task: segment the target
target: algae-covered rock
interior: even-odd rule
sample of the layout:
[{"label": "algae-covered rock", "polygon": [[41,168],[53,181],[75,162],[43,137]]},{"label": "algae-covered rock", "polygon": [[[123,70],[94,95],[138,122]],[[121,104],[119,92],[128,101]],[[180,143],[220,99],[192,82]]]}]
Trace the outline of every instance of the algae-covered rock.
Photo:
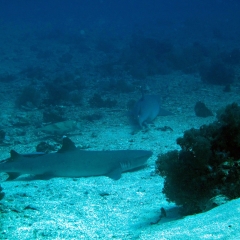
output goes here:
[{"label": "algae-covered rock", "polygon": [[199,101],[195,104],[194,110],[196,115],[196,116],[201,117],[206,117],[213,116],[213,114],[211,110],[207,108],[205,104],[203,102]]},{"label": "algae-covered rock", "polygon": [[227,106],[219,112],[216,121],[208,125],[204,125],[197,129],[191,129],[184,132],[184,136],[177,139],[177,143],[181,146],[181,151],[171,151],[165,154],[160,154],[156,163],[156,169],[159,174],[165,178],[165,181],[163,190],[168,200],[182,206],[182,213],[186,215],[201,212],[205,210],[204,206],[213,198],[219,195],[223,195],[230,199],[240,198],[240,107],[235,103]]}]

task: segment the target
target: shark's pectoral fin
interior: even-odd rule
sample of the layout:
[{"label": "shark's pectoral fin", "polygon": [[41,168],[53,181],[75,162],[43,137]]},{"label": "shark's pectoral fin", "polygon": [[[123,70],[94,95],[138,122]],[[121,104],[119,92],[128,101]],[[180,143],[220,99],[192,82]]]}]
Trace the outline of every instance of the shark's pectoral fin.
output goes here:
[{"label": "shark's pectoral fin", "polygon": [[12,172],[7,172],[7,173],[9,177],[8,176],[7,181],[13,180],[20,176],[21,174],[22,173]]},{"label": "shark's pectoral fin", "polygon": [[107,174],[107,176],[114,180],[119,180],[121,177],[122,170],[119,166],[118,168],[115,168]]}]

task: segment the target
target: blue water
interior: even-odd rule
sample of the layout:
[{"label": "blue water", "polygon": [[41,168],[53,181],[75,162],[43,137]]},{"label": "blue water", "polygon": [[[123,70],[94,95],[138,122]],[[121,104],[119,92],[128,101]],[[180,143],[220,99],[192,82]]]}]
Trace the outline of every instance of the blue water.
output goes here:
[{"label": "blue water", "polygon": [[[240,32],[239,24],[240,20],[239,11],[240,6],[238,1],[223,1],[219,0],[209,1],[172,1],[160,1],[154,0],[150,1],[138,0],[126,1],[128,0],[119,1],[105,0],[99,1],[73,0],[68,2],[63,0],[57,1],[6,1],[2,0],[0,3],[0,23],[2,28],[7,28],[9,32],[18,30],[22,32],[29,44],[38,44],[38,40],[53,38],[57,41],[65,41],[71,49],[79,50],[79,48],[101,50],[107,54],[106,58],[102,61],[109,64],[116,65],[116,61],[123,72],[130,71],[130,75],[134,77],[141,77],[145,78],[148,76],[183,68],[187,66],[172,66],[177,63],[169,57],[173,55],[177,54],[184,49],[193,47],[199,53],[191,53],[191,58],[197,58],[203,55],[211,59],[223,52],[229,55],[233,49],[238,48],[238,44]],[[154,51],[157,56],[153,56],[157,62],[151,70],[148,66],[140,70],[140,66],[144,65],[147,57],[151,58],[153,53],[149,51]],[[73,45],[80,41],[85,42],[85,46],[78,46],[78,49]],[[19,48],[26,46],[26,42],[20,41]],[[132,60],[138,58],[141,55],[137,62],[133,65]],[[200,59],[198,63],[206,62],[205,59]],[[129,64],[131,60],[130,69],[125,66]],[[213,47],[215,52],[209,53]],[[143,53],[137,53],[141,48]],[[126,49],[130,47],[132,51]],[[114,60],[110,58],[114,55]],[[32,38],[36,37],[34,42]],[[156,68],[162,69],[156,71]],[[108,75],[108,72],[102,74]],[[164,46],[160,46],[162,42]],[[4,31],[2,35],[4,38]]]},{"label": "blue water", "polygon": [[[84,0],[79,0],[66,1],[62,0],[56,1],[39,1],[41,0],[32,1],[28,0],[18,1],[9,0],[11,1],[2,0],[0,3],[0,18],[2,23],[7,23],[9,22],[21,24],[27,24],[31,23],[37,27],[41,24],[53,24],[64,31],[67,23],[68,27],[87,28],[94,31],[98,22],[103,21],[104,23],[102,27],[116,34],[130,34],[137,26],[143,31],[155,30],[155,33],[162,35],[176,30],[175,28],[189,20],[194,23],[194,19],[200,21],[205,29],[217,27],[220,31],[225,30],[224,26],[228,25],[228,30],[232,33],[239,34],[238,26],[239,20],[239,3],[237,0],[223,1],[224,0],[202,1],[198,0],[192,1],[188,0],[184,1],[172,0],[153,0],[149,1],[143,0],[124,0],[120,1],[104,0],[94,0],[90,1]],[[160,34],[157,30],[171,21],[171,25]]]},{"label": "blue water", "polygon": [[[0,105],[1,109],[0,136],[1,153],[5,156],[12,149],[21,150],[21,146],[28,146],[27,150],[36,148],[32,143],[51,140],[51,145],[44,145],[39,151],[56,151],[61,144],[61,136],[44,135],[42,130],[45,125],[68,121],[78,121],[83,128],[74,132],[74,136],[83,137],[83,148],[94,147],[102,150],[109,146],[113,147],[119,136],[112,134],[113,144],[98,138],[98,134],[102,133],[102,128],[120,127],[112,132],[121,132],[127,139],[121,147],[139,148],[154,151],[162,141],[158,139],[145,145],[146,132],[168,130],[174,134],[184,132],[186,122],[180,123],[177,116],[195,117],[193,109],[195,102],[206,100],[213,113],[219,107],[231,103],[229,99],[238,99],[239,91],[240,43],[240,0],[234,0],[67,0],[0,0]],[[136,113],[134,120],[130,114],[137,101],[143,100],[144,94],[160,97],[163,104],[176,118],[174,126],[159,126],[143,130],[136,119],[140,114]],[[67,135],[76,128],[72,127],[59,131]],[[136,140],[129,139],[136,133],[144,134]],[[127,129],[131,125],[134,131]],[[150,165],[154,169],[154,161]],[[151,109],[146,106],[144,111]]]}]

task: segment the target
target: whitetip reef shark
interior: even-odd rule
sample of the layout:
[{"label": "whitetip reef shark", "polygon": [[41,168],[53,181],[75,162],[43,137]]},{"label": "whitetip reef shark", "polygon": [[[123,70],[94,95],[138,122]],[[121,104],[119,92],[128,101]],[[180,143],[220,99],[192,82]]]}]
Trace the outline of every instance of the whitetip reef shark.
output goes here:
[{"label": "whitetip reef shark", "polygon": [[98,151],[90,151],[77,149],[74,143],[68,138],[64,136],[62,146],[60,150],[54,153],[44,154],[20,154],[13,150],[11,150],[9,158],[0,163],[0,172],[6,172],[9,176],[9,181],[23,174],[33,174],[39,179],[48,179],[54,177],[69,177],[74,178],[81,177],[98,176],[102,175],[107,176],[117,181],[121,176],[121,172],[129,171],[144,166],[146,163],[148,158],[152,155],[152,151],[140,150],[120,150]]}]

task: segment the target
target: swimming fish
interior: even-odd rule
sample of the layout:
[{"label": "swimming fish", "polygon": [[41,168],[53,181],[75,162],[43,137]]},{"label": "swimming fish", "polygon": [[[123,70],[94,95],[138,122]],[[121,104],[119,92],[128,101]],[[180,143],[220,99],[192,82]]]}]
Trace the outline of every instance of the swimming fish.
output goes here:
[{"label": "swimming fish", "polygon": [[160,98],[158,95],[144,95],[142,92],[142,97],[135,105],[132,111],[132,115],[135,120],[137,120],[138,123],[141,128],[144,126],[147,127],[147,123],[152,122],[158,115],[163,116],[172,115],[172,113],[162,108],[161,109]]},{"label": "swimming fish", "polygon": [[9,174],[10,180],[17,177],[22,174],[34,174],[37,178],[44,179],[55,177],[84,177],[104,175],[116,180],[117,180],[121,177],[121,173],[127,171],[141,167],[145,165],[148,158],[152,155],[152,151],[140,150],[120,150],[98,151],[90,151],[77,149],[74,143],[68,138],[64,137],[61,149],[57,153],[42,154],[44,153],[36,154],[26,154],[22,155],[13,150],[10,151],[11,156],[0,164],[0,172],[5,172]]},{"label": "swimming fish", "polygon": [[70,120],[66,120],[68,121],[64,121],[51,124],[45,126],[41,128],[40,127],[40,131],[50,134],[57,135],[63,135],[72,131],[76,130],[78,126],[78,123],[76,121]]}]

